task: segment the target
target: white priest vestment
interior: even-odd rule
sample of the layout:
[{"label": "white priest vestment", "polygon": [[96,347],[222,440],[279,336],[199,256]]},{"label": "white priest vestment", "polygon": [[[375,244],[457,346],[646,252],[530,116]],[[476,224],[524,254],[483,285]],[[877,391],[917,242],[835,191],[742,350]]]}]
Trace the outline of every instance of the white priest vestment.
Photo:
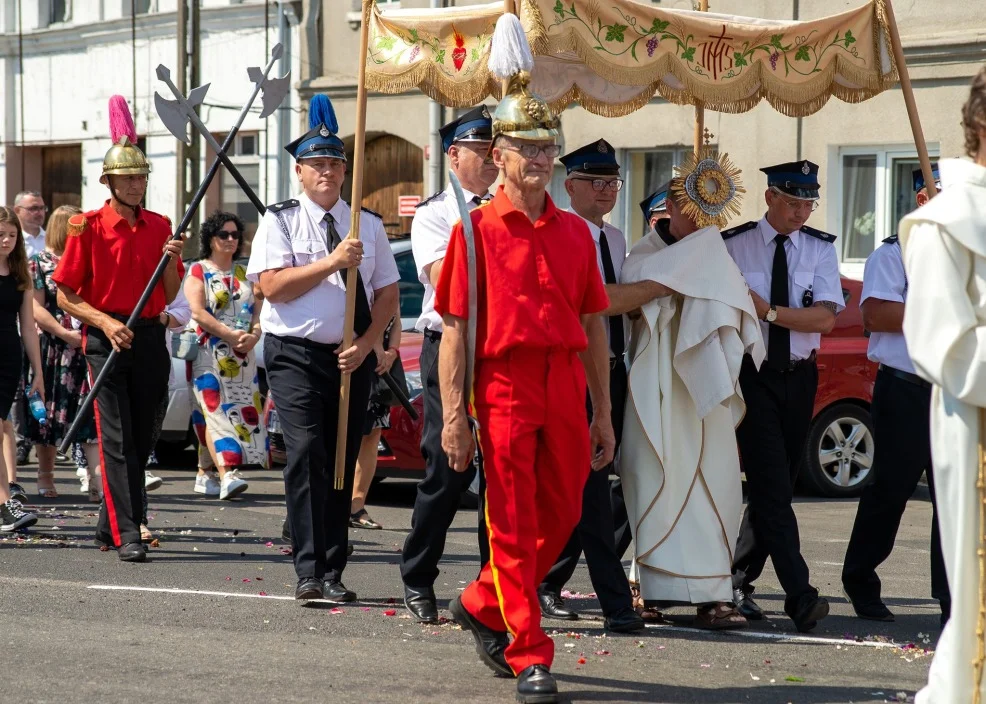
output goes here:
[{"label": "white priest vestment", "polygon": [[624,263],[622,281],[626,284],[650,278],[680,293],[647,303],[633,328],[627,409],[621,449],[621,476],[635,544],[635,573],[645,600],[694,604],[732,600],[731,566],[742,510],[741,480],[735,429],[746,411],[738,381],[743,355],[749,353],[758,367],[766,356],[760,326],[744,277],[728,253],[718,228],[710,227],[698,231],[669,246],[654,232],[636,245]]},{"label": "white priest vestment", "polygon": [[934,384],[931,405],[932,451],[937,499],[944,509],[938,512],[943,555],[952,599],[951,616],[940,637],[926,687],[919,692],[915,701],[921,704],[973,702],[973,664],[977,651],[976,625],[979,614],[979,561],[977,555],[981,530],[977,489],[978,453],[986,438],[982,433],[986,393],[986,169],[964,160],[940,161],[942,191],[937,197],[902,220],[899,231],[909,288],[903,328],[908,348],[918,374]]}]

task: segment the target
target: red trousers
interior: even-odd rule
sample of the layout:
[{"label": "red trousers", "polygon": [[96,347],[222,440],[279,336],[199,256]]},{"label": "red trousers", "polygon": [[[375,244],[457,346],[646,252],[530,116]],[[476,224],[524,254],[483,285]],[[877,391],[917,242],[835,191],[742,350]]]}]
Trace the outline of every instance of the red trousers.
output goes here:
[{"label": "red trousers", "polygon": [[474,396],[479,421],[486,479],[486,515],[491,557],[476,580],[465,589],[461,598],[464,607],[488,628],[508,632],[514,637],[504,654],[515,674],[534,664],[552,665],[554,644],[540,627],[540,608],[536,590],[574,531],[581,515],[582,493],[591,461],[585,404],[586,386],[583,366],[577,353],[566,350],[513,350],[502,358],[477,360]]}]

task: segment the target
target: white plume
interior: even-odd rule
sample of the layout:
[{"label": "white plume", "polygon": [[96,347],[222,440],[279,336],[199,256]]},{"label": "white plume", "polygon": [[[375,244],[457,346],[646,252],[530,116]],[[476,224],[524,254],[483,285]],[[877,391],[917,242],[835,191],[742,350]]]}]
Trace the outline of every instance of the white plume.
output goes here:
[{"label": "white plume", "polygon": [[534,63],[532,52],[519,18],[512,13],[506,12],[498,20],[492,38],[489,62],[489,67],[492,73],[502,80],[509,78],[521,71],[532,71]]}]

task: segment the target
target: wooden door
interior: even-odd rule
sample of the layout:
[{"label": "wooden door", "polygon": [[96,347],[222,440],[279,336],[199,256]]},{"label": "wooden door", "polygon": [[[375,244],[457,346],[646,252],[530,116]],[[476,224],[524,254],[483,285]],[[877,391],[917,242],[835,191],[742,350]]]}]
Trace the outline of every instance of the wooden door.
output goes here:
[{"label": "wooden door", "polygon": [[82,173],[82,154],[81,145],[70,145],[66,146],[50,146],[42,147],[42,196],[50,211],[62,205],[81,207]]},{"label": "wooden door", "polygon": [[[387,232],[390,237],[410,232],[411,217],[398,217],[398,197],[402,195],[416,195],[423,198],[423,152],[421,148],[397,136],[386,134],[367,142],[365,149],[363,199],[364,206],[381,214]],[[352,193],[347,182],[343,192]]]}]

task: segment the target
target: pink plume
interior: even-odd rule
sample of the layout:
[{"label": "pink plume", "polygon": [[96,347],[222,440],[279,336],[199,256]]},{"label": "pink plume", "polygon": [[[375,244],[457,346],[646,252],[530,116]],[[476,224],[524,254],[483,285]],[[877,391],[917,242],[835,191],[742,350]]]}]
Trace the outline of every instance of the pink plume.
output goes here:
[{"label": "pink plume", "polygon": [[117,143],[122,136],[127,136],[132,145],[137,143],[137,133],[129,107],[125,98],[120,95],[113,95],[109,100],[109,119],[110,133],[113,143]]}]

